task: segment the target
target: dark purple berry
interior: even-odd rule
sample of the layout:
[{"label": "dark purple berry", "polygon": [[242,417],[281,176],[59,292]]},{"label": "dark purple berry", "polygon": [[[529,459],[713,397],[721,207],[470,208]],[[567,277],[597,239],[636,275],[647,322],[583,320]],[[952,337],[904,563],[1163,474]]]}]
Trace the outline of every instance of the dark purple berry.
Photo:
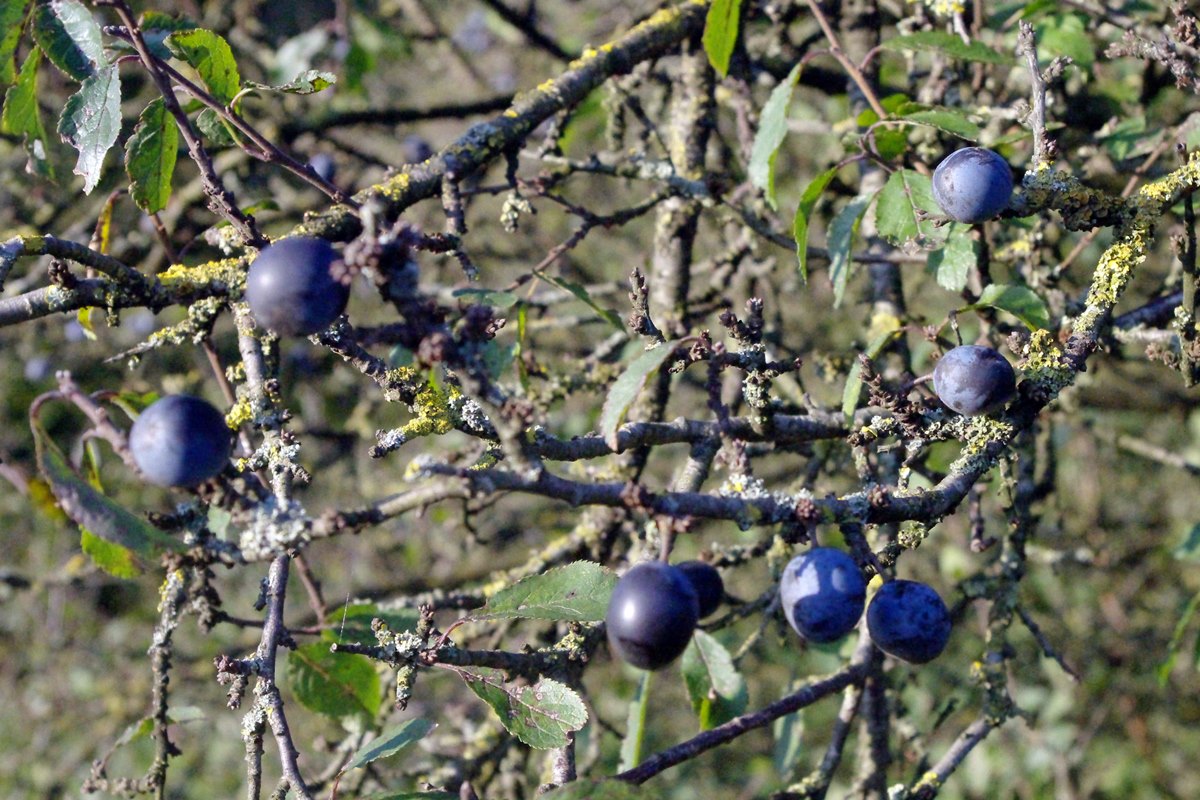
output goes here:
[{"label": "dark purple berry", "polygon": [[328,183],[332,183],[336,174],[337,166],[333,156],[327,153],[320,152],[313,155],[307,164],[320,178]]},{"label": "dark purple berry", "polygon": [[884,584],[875,594],[867,611],[867,624],[870,635],[875,644],[886,653],[902,660],[919,664],[930,661],[942,653],[948,642],[951,630],[950,614],[945,604],[935,590],[923,583],[906,580],[893,580]]},{"label": "dark purple berry", "polygon": [[682,654],[690,641],[698,619],[698,602],[695,591],[685,574],[675,567],[659,562],[648,562],[635,565],[618,582],[614,589],[606,615],[606,628],[610,647],[623,660],[641,669],[656,670],[669,664]]},{"label": "dark purple berry", "polygon": [[697,560],[681,562],[676,566],[687,577],[696,593],[699,606],[699,618],[704,618],[714,613],[724,600],[724,587],[722,578],[718,570],[709,563]]},{"label": "dark purple berry", "polygon": [[816,547],[794,558],[785,569],[780,582],[780,598],[786,617],[794,629],[805,639],[819,643],[833,642],[843,637],[854,628],[862,614],[865,600],[866,583],[858,566],[848,554],[834,548]]},{"label": "dark purple berry", "polygon": [[1007,360],[997,351],[989,347],[969,345],[957,347],[947,352],[938,362],[933,372],[934,389],[938,397],[946,406],[959,413],[970,416],[990,413],[1001,409],[1014,396],[1016,383],[1015,372]]},{"label": "dark purple berry", "polygon": [[134,422],[129,435],[129,446],[135,462],[146,480],[161,486],[193,486],[216,476],[229,461],[232,443],[232,434],[220,412],[204,400],[186,395],[169,395],[158,400],[145,409]]},{"label": "dark purple berry", "polygon": [[932,185],[934,199],[944,213],[959,222],[978,223],[995,217],[1008,206],[1013,187],[1011,170],[1004,158],[994,151],[977,147],[968,147],[956,151],[942,161],[934,171]]},{"label": "dark purple berry", "polygon": [[324,330],[343,313],[349,296],[349,287],[333,276],[332,268],[337,256],[331,245],[324,240],[310,237],[290,237],[264,247],[251,264],[246,280],[245,298],[257,322],[276,333],[288,336],[305,336]]}]

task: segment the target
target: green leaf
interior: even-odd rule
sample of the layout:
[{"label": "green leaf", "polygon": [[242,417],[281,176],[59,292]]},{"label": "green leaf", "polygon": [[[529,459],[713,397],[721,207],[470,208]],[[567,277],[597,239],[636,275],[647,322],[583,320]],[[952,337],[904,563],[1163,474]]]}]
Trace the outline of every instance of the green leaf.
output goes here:
[{"label": "green leaf", "polygon": [[943,247],[929,253],[927,263],[929,268],[935,275],[939,285],[952,292],[960,292],[966,287],[969,274],[972,267],[976,266],[980,252],[980,246],[971,234],[971,226],[961,223],[954,223],[946,227],[947,237]]},{"label": "green leaf", "polygon": [[699,719],[701,730],[708,730],[732,719],[745,711],[748,701],[748,695],[745,681],[737,670],[728,651],[712,636],[701,630],[696,630],[681,659],[681,669],[693,708]]},{"label": "green leaf", "polygon": [[1148,131],[1145,116],[1139,115],[1123,119],[1110,126],[1106,125],[1098,135],[1112,158],[1117,161],[1123,161],[1135,156],[1143,155],[1151,150],[1163,134],[1161,130]]},{"label": "green leaf", "polygon": [[[884,125],[871,128],[869,141],[864,130],[861,147],[866,150],[869,144],[873,144],[874,151],[885,161],[891,161],[902,155],[907,149],[907,131],[897,125],[891,127]],[[865,129],[875,124],[880,118],[873,109],[866,109],[858,114],[855,120],[857,127]],[[908,104],[907,98],[900,96],[899,103]],[[886,100],[882,102],[886,108],[888,104]]]},{"label": "green leaf", "polygon": [[81,550],[89,556],[94,564],[108,574],[121,579],[129,579],[136,578],[144,572],[133,552],[122,546],[105,540],[86,529],[81,527]]},{"label": "green leaf", "polygon": [[274,86],[248,81],[244,82],[246,87],[262,90],[304,95],[318,93],[336,84],[338,78],[332,73],[310,69],[301,73],[286,83]]},{"label": "green leaf", "polygon": [[[118,748],[147,737],[152,733],[154,726],[154,719],[150,717],[145,717],[126,727],[114,743],[114,748]],[[168,711],[168,720],[175,724],[205,720],[205,715],[202,710],[194,706],[181,706],[172,708]]]},{"label": "green leaf", "polygon": [[805,284],[808,280],[807,261],[807,245],[809,225],[809,220],[821,195],[835,176],[839,168],[835,166],[819,174],[809,183],[800,200],[793,222],[793,235],[797,248],[798,268],[801,279]]},{"label": "green leaf", "polygon": [[456,298],[467,298],[472,302],[493,307],[499,309],[506,309],[511,307],[519,301],[518,295],[505,291],[466,288],[453,291],[452,296]]},{"label": "green leaf", "polygon": [[648,789],[617,780],[576,780],[540,796],[539,800],[660,800],[663,796],[658,789]]},{"label": "green leaf", "polygon": [[641,353],[625,370],[612,385],[603,405],[599,423],[600,431],[609,447],[615,450],[618,445],[617,432],[628,410],[635,401],[649,379],[671,355],[674,350],[674,342],[665,342]]},{"label": "green leaf", "polygon": [[596,563],[585,561],[579,561],[551,569],[544,573],[529,576],[493,595],[484,606],[471,616],[477,620],[522,618],[561,621],[592,622],[604,620],[617,575],[610,570]]},{"label": "green leaf", "polygon": [[1032,330],[1049,327],[1049,312],[1043,300],[1035,293],[1026,287],[1013,285],[993,284],[985,288],[978,301],[968,308],[991,307],[1006,311],[1016,317]]},{"label": "green leaf", "polygon": [[901,169],[892,173],[887,183],[879,194],[875,210],[877,232],[898,246],[913,241],[919,246],[926,246],[940,242],[945,236],[944,230],[935,226],[933,216],[942,214],[933,198],[931,179],[912,170]]},{"label": "green leaf", "polygon": [[738,37],[741,0],[713,0],[708,10],[703,36],[703,45],[710,64],[722,77],[727,74],[729,63]]},{"label": "green leaf", "polygon": [[183,543],[169,536],[133,514],[107,497],[74,472],[61,452],[50,438],[39,421],[33,420],[31,424],[39,470],[47,482],[61,509],[78,525],[103,540],[131,551],[140,561],[138,566],[144,567],[144,562],[156,558],[165,552],[181,552],[186,549]]},{"label": "green leaf", "polygon": [[[848,424],[852,420],[861,394],[862,381],[861,376],[862,365],[856,357],[848,374],[842,397],[842,412]],[[879,334],[870,342],[864,352],[868,359],[876,359],[891,342],[895,338],[902,332],[897,323],[897,327]]]},{"label": "green leaf", "polygon": [[789,776],[794,769],[799,757],[803,744],[804,724],[803,709],[776,719],[772,728],[775,741],[773,756],[774,766],[777,773],[782,776]]},{"label": "green leaf", "polygon": [[133,133],[127,141],[125,159],[127,173],[131,181],[131,195],[135,203],[147,213],[156,213],[165,207],[171,196],[172,178],[178,151],[178,130],[174,118],[167,112],[162,98],[155,98],[144,110]]},{"label": "green leaf", "polygon": [[540,271],[535,271],[538,277],[551,284],[570,293],[588,306],[602,319],[622,333],[627,333],[624,323],[619,314],[598,304],[580,283],[556,277]]},{"label": "green leaf", "polygon": [[852,199],[833,220],[830,224],[827,236],[827,245],[830,262],[830,279],[834,289],[834,307],[839,308],[843,300],[850,273],[854,267],[852,248],[862,217],[874,198],[875,192],[867,195],[860,195]]},{"label": "green leaf", "polygon": [[1071,58],[1075,65],[1086,71],[1095,64],[1095,51],[1088,35],[1086,18],[1078,13],[1049,15],[1035,24],[1039,61],[1043,64],[1048,64],[1055,56],[1065,56]]},{"label": "green leaf", "polygon": [[13,83],[16,77],[14,56],[21,34],[30,0],[0,0],[0,84],[7,85]]},{"label": "green leaf", "polygon": [[1200,560],[1200,523],[1192,526],[1188,533],[1184,538],[1183,541],[1172,550],[1172,555],[1176,558],[1182,560],[1193,561]]},{"label": "green leaf", "polygon": [[481,360],[491,380],[498,380],[505,375],[513,363],[517,355],[517,344],[505,345],[493,339],[477,345]]},{"label": "green leaf", "polygon": [[103,49],[101,30],[96,20],[86,6],[76,0],[51,0],[38,3],[35,11],[33,28],[34,38],[53,64],[65,74],[78,81],[83,81],[96,73],[99,69],[108,65]]},{"label": "green leaf", "polygon": [[335,718],[362,713],[371,718],[377,713],[382,701],[381,680],[370,659],[362,655],[331,652],[329,643],[319,642],[299,647],[287,655],[287,684],[300,703],[316,713]]},{"label": "green leaf", "polygon": [[630,699],[627,720],[626,732],[621,743],[619,773],[634,768],[640,763],[645,731],[645,727],[648,705],[648,694],[653,672],[643,670],[634,696]]},{"label": "green leaf", "polygon": [[166,38],[165,43],[172,53],[195,69],[211,94],[222,104],[229,104],[241,89],[239,72],[230,47],[224,38],[203,28],[183,31],[176,31]]},{"label": "green leaf", "polygon": [[0,113],[0,131],[24,138],[24,144],[28,159],[26,168],[28,172],[53,180],[54,172],[52,164],[48,159],[48,141],[37,99],[37,77],[42,55],[41,49],[35,45],[31,50],[22,66],[16,81],[5,93],[3,109]]},{"label": "green leaf", "polygon": [[774,166],[778,150],[785,138],[787,131],[787,111],[795,87],[801,74],[802,64],[798,62],[785,79],[774,88],[761,113],[759,127],[754,139],[748,169],[749,177],[753,185],[763,190],[772,209],[776,208]]},{"label": "green leaf", "polygon": [[344,772],[361,767],[378,759],[390,757],[414,742],[421,740],[436,727],[435,723],[420,718],[408,720],[380,733],[378,737],[366,746],[360,749],[342,771]]},{"label": "green leaf", "polygon": [[416,609],[398,609],[383,611],[374,603],[352,603],[329,613],[328,619],[338,621],[336,631],[330,630],[324,631],[322,635],[328,640],[349,643],[373,643],[376,638],[370,625],[376,617],[386,624],[389,630],[397,633],[415,630],[420,616]]},{"label": "green leaf", "polygon": [[545,677],[532,685],[505,684],[503,672],[496,670],[479,668],[472,670],[459,670],[459,674],[470,689],[493,708],[506,729],[524,743],[536,749],[549,749],[565,746],[568,742],[567,734],[581,729],[587,721],[588,715],[583,702],[575,692],[564,684]]},{"label": "green leaf", "polygon": [[153,11],[146,11],[139,19],[139,27],[142,31],[143,39],[151,53],[155,56],[167,61],[174,56],[166,45],[165,40],[170,34],[181,31],[194,29],[198,27],[195,23],[188,19]]},{"label": "green leaf", "polygon": [[623,333],[628,333],[620,316],[611,310],[603,308],[596,303],[584,287],[577,283],[551,275],[541,270],[534,270],[534,274],[539,278],[556,287],[565,290],[590,307],[598,316]]},{"label": "green leaf", "polygon": [[196,126],[205,137],[216,147],[228,147],[234,145],[236,140],[231,130],[222,117],[214,110],[210,108],[205,108],[196,116]]},{"label": "green leaf", "polygon": [[972,142],[977,141],[980,133],[980,127],[969,120],[960,112],[945,108],[936,108],[905,113],[902,118],[908,122],[933,127]]},{"label": "green leaf", "polygon": [[90,193],[99,181],[105,155],[115,142],[121,127],[120,94],[121,89],[117,66],[113,65],[98,70],[90,77],[84,80],[78,92],[68,98],[58,125],[58,132],[63,139],[80,153],[73,173],[83,177],[85,194]]},{"label": "green leaf", "polygon": [[1168,644],[1166,657],[1156,670],[1156,674],[1160,686],[1165,686],[1168,681],[1175,664],[1182,645],[1182,641],[1191,620],[1200,606],[1200,593],[1196,593],[1189,601],[1177,622],[1170,641]]},{"label": "green leaf", "polygon": [[880,44],[884,49],[901,51],[902,50],[937,53],[949,58],[1003,65],[1015,63],[1013,57],[999,52],[976,40],[967,45],[959,36],[942,31],[923,31],[907,35],[889,38]]}]

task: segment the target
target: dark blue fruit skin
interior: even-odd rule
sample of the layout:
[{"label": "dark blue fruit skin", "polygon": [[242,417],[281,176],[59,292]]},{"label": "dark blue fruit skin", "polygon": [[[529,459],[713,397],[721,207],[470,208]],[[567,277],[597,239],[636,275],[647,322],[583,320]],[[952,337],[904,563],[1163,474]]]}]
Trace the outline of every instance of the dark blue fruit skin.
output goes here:
[{"label": "dark blue fruit skin", "polygon": [[911,663],[922,664],[932,660],[942,653],[948,642],[952,626],[949,611],[937,592],[927,585],[919,582],[906,580],[893,580],[880,587],[867,610],[867,626],[872,640],[885,653]]},{"label": "dark blue fruit skin", "polygon": [[991,413],[1001,409],[1014,396],[1016,383],[1015,372],[1004,356],[992,348],[973,345],[957,347],[947,352],[938,362],[933,372],[934,389],[939,399],[947,406],[958,413],[969,416]]},{"label": "dark blue fruit skin", "polygon": [[698,616],[702,619],[714,613],[724,600],[724,588],[723,581],[719,572],[715,567],[705,562],[697,560],[692,560],[679,563],[675,566],[688,578],[698,598],[699,610]]},{"label": "dark blue fruit skin", "polygon": [[245,297],[257,322],[278,334],[288,336],[305,336],[324,330],[344,312],[349,295],[349,288],[331,275],[331,268],[337,257],[331,245],[324,240],[308,237],[291,237],[264,247],[250,266],[247,277]]},{"label": "dark blue fruit skin", "polygon": [[780,582],[780,598],[787,619],[794,629],[804,638],[812,642],[825,643],[836,641],[851,631],[861,617],[865,601],[866,582],[854,559],[836,548],[816,547],[792,559],[785,569]]},{"label": "dark blue fruit skin", "polygon": [[129,446],[135,462],[145,479],[160,486],[188,487],[201,483],[219,474],[229,461],[232,444],[232,434],[220,412],[204,400],[186,395],[169,395],[158,400],[145,409],[135,421],[129,434]]},{"label": "dark blue fruit skin", "polygon": [[935,170],[932,181],[934,199],[944,213],[959,222],[975,224],[993,218],[1008,206],[1013,187],[1011,168],[1003,157],[993,151],[977,147],[968,147],[956,151],[942,161]]},{"label": "dark blue fruit skin", "polygon": [[671,663],[687,648],[698,619],[698,600],[690,582],[684,573],[677,568],[660,562],[648,562],[634,566],[618,581],[611,598],[606,617],[607,636],[611,649],[624,661],[642,669],[657,670]]},{"label": "dark blue fruit skin", "polygon": [[327,153],[322,152],[314,154],[307,164],[320,178],[327,182],[332,182],[336,174],[336,163],[333,157]]}]

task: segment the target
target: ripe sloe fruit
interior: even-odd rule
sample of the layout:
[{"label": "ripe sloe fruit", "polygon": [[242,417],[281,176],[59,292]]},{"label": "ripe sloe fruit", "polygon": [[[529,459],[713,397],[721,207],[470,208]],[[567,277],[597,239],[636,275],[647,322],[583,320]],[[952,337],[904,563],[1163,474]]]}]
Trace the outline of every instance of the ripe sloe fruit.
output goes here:
[{"label": "ripe sloe fruit", "polygon": [[887,582],[876,592],[867,611],[867,626],[872,640],[882,651],[905,661],[920,664],[930,661],[942,653],[948,642],[951,630],[951,621],[948,609],[936,591],[924,583],[898,579]]},{"label": "ripe sloe fruit", "polygon": [[331,268],[337,257],[331,245],[324,240],[310,237],[292,237],[278,241],[263,248],[251,264],[247,277],[245,297],[256,320],[275,333],[287,336],[305,336],[324,330],[344,311],[349,295],[349,288],[333,276]]},{"label": "ripe sloe fruit", "polygon": [[218,475],[228,462],[232,445],[232,433],[220,412],[206,401],[187,395],[169,395],[156,401],[144,410],[135,421],[129,434],[129,445],[134,461],[146,480],[161,486],[193,486]]},{"label": "ripe sloe fruit", "polygon": [[686,575],[677,568],[660,562],[648,562],[636,565],[621,577],[614,589],[606,615],[607,635],[610,647],[623,660],[642,669],[657,670],[674,661],[688,645],[697,622],[699,608],[696,593]]},{"label": "ripe sloe fruit", "polygon": [[336,163],[334,159],[330,154],[323,152],[318,152],[309,160],[308,165],[320,178],[327,182],[332,182],[336,174]]},{"label": "ripe sloe fruit", "polygon": [[853,629],[861,617],[865,601],[866,583],[860,570],[852,558],[842,551],[827,547],[816,547],[790,560],[780,581],[780,598],[786,617],[793,628],[804,638],[812,642],[823,643],[836,641]]},{"label": "ripe sloe fruit", "polygon": [[1016,383],[1015,372],[1007,360],[996,350],[983,346],[967,345],[951,349],[939,360],[933,371],[933,385],[938,398],[947,406],[958,413],[969,416],[985,414],[1000,410],[1014,396]]},{"label": "ripe sloe fruit", "polygon": [[1011,170],[1004,158],[994,151],[978,147],[967,147],[956,151],[942,161],[933,172],[932,187],[934,199],[944,213],[959,222],[978,223],[995,217],[1008,206],[1013,187]]},{"label": "ripe sloe fruit", "polygon": [[724,587],[722,578],[718,570],[710,564],[697,560],[692,560],[679,563],[676,567],[688,578],[698,598],[699,610],[698,616],[702,619],[714,613],[721,604],[724,597]]}]

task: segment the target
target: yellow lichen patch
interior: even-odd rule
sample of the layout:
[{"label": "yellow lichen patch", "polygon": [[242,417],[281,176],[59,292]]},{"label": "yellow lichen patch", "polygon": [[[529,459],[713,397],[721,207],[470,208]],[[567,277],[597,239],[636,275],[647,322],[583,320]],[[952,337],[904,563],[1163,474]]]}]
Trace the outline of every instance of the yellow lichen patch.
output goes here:
[{"label": "yellow lichen patch", "polygon": [[246,267],[244,259],[229,258],[194,266],[179,264],[173,265],[157,276],[165,289],[172,292],[192,293],[206,290],[215,285],[223,287],[231,293],[244,285]]},{"label": "yellow lichen patch", "polygon": [[184,573],[180,568],[169,572],[165,575],[164,580],[160,587],[158,611],[161,613],[167,605],[173,601],[175,594],[179,591],[183,584],[184,580]]},{"label": "yellow lichen patch", "polygon": [[1071,383],[1073,374],[1067,363],[1061,350],[1050,331],[1038,330],[1033,333],[1023,351],[1023,359],[1020,366],[1025,377],[1052,395]]},{"label": "yellow lichen patch", "polygon": [[936,790],[941,788],[942,783],[937,773],[933,771],[926,771],[914,787],[914,790],[928,788]]},{"label": "yellow lichen patch", "polygon": [[391,177],[391,178],[377,186],[377,191],[379,195],[393,202],[398,202],[404,198],[410,186],[410,178],[409,174],[405,172],[401,172]]},{"label": "yellow lichen patch", "polygon": [[468,468],[471,471],[484,471],[498,464],[500,459],[494,450],[489,449],[482,454],[477,461]]},{"label": "yellow lichen patch", "polygon": [[963,446],[961,458],[974,456],[982,454],[990,442],[997,440],[1009,440],[1014,435],[1015,431],[1012,424],[1003,419],[986,416],[980,416],[972,418],[968,426],[968,434]]},{"label": "yellow lichen patch", "polygon": [[[444,434],[453,429],[455,418],[454,407],[462,400],[461,392],[455,387],[442,388],[432,381],[424,381],[421,389],[419,389],[411,405],[414,418],[399,429],[406,440],[419,437]],[[422,382],[422,375],[413,367],[399,367],[390,371],[388,377],[396,382],[415,384]]]},{"label": "yellow lichen patch", "polygon": [[1076,330],[1089,330],[1095,327],[1101,316],[1113,307],[1132,276],[1134,268],[1144,262],[1147,256],[1150,237],[1150,224],[1139,218],[1138,222],[1126,232],[1124,236],[1108,248],[1099,260],[1087,298],[1087,308],[1077,321]]},{"label": "yellow lichen patch", "polygon": [[1161,204],[1173,201],[1177,193],[1187,189],[1200,186],[1200,151],[1193,152],[1186,163],[1163,178],[1159,180],[1146,185],[1139,190],[1139,195]]},{"label": "yellow lichen patch", "polygon": [[253,419],[253,411],[251,403],[247,399],[242,398],[227,412],[225,419],[227,426],[235,430],[239,428]]}]

